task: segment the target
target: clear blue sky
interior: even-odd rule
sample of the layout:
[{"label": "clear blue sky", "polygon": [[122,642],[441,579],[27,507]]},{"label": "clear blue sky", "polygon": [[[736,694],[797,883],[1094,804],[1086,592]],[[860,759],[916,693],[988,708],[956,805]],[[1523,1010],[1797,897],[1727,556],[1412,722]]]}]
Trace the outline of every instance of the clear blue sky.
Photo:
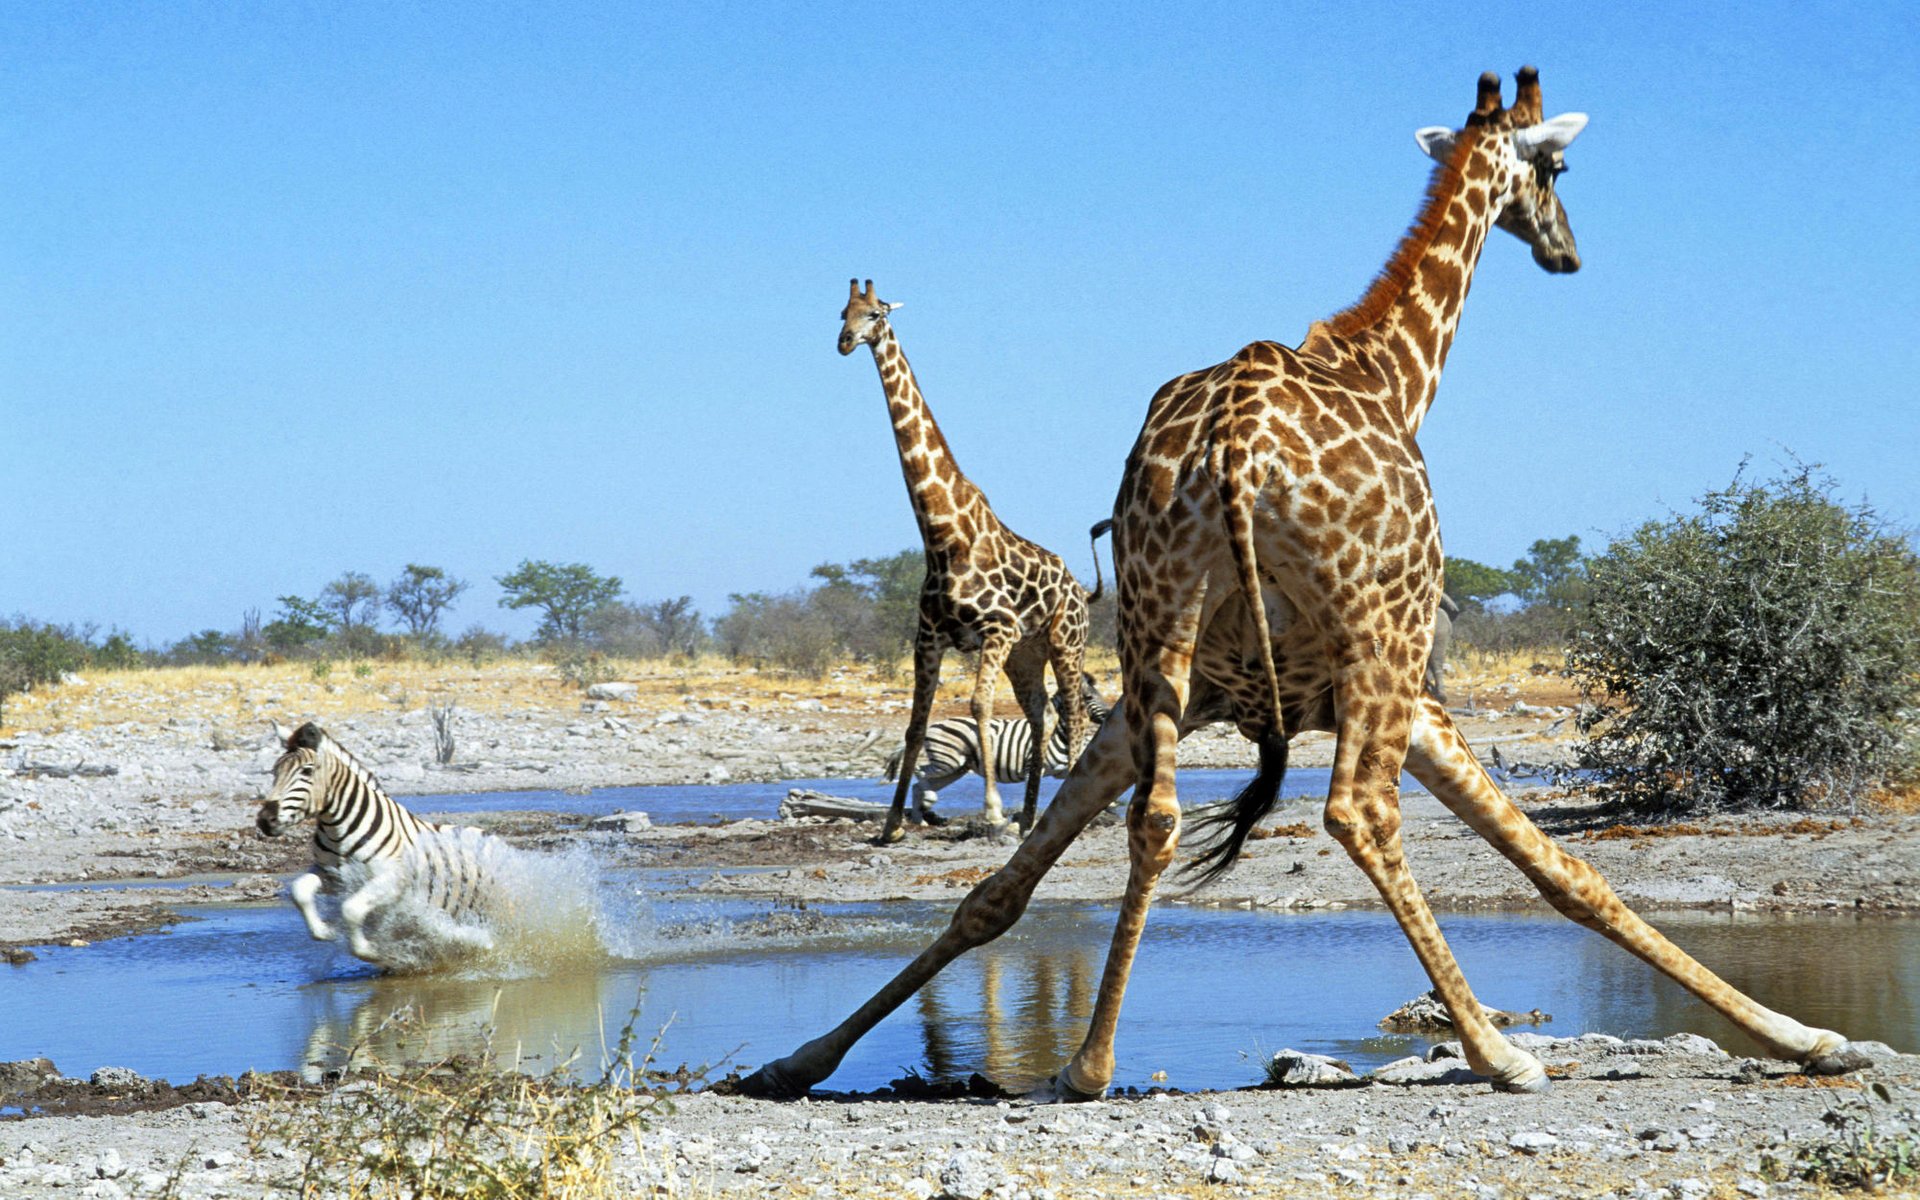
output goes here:
[{"label": "clear blue sky", "polygon": [[1489,245],[1423,442],[1450,553],[1505,566],[1539,536],[1605,538],[1727,481],[1746,453],[1770,471],[1790,450],[1904,523],[1918,520],[1920,5],[1883,4],[1142,6],[1129,15],[1090,5],[7,5],[0,16],[0,614],[117,626],[161,645],[359,569],[384,582],[414,560],[474,581],[449,622],[528,633],[529,615],[498,609],[492,580],[525,558],[588,562],[646,600],[690,592],[711,615],[731,592],[794,587],[815,563],[888,553],[917,543],[871,358],[833,351],[849,275],[908,305],[894,323],[959,459],[1008,522],[1089,573],[1085,529],[1106,512],[1149,396],[1162,381],[1263,337],[1288,341],[1362,292],[1412,215],[1428,172],[1412,130],[1465,117],[1481,70],[1540,65],[1548,110],[1591,113],[1561,186],[1586,267],[1549,278],[1507,237]]}]

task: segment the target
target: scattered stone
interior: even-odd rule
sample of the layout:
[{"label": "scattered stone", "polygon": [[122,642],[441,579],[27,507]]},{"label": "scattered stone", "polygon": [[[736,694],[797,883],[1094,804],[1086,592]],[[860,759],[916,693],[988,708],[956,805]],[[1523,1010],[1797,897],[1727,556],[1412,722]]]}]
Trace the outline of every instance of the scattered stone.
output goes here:
[{"label": "scattered stone", "polygon": [[1511,1134],[1506,1143],[1514,1149],[1529,1155],[1536,1155],[1559,1146],[1559,1138],[1550,1133],[1539,1131],[1524,1131]]},{"label": "scattered stone", "polygon": [[1411,1056],[1382,1065],[1366,1076],[1367,1081],[1399,1086],[1426,1085],[1457,1085],[1474,1083],[1478,1078],[1461,1060],[1448,1058],[1424,1060],[1417,1056]]},{"label": "scattered stone", "polygon": [[[1378,1026],[1386,1032],[1409,1034],[1446,1033],[1454,1029],[1451,1015],[1434,989],[1410,1000],[1379,1021]],[[1493,1025],[1501,1028],[1519,1024],[1542,1024],[1552,1021],[1552,1016],[1536,1009],[1524,1013],[1493,1009],[1482,1004],[1482,1011]]]},{"label": "scattered stone", "polygon": [[1000,1171],[991,1156],[981,1151],[961,1149],[952,1155],[939,1172],[939,1182],[945,1195],[955,1200],[982,1200],[993,1190],[1004,1172]]},{"label": "scattered stone", "polygon": [[113,1066],[104,1066],[93,1072],[89,1080],[94,1086],[114,1090],[136,1090],[146,1087],[149,1081],[142,1075],[128,1068]]},{"label": "scattered stone", "polygon": [[631,834],[647,831],[653,828],[649,813],[637,811],[633,812],[616,811],[610,814],[599,816],[589,820],[586,826],[587,830],[594,832],[611,832]]},{"label": "scattered stone", "polygon": [[632,702],[638,698],[639,688],[635,682],[603,682],[590,685],[585,692],[589,700]]},{"label": "scattered stone", "polygon": [[1275,1053],[1268,1067],[1267,1078],[1270,1083],[1283,1088],[1320,1088],[1356,1086],[1361,1082],[1347,1062],[1335,1058],[1286,1049]]}]

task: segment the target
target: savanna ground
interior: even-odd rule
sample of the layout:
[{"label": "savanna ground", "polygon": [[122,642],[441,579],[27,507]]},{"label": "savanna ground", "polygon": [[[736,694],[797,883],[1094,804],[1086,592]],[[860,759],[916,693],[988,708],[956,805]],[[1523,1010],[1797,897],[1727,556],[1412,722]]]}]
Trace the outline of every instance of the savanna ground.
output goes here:
[{"label": "savanna ground", "polygon": [[[766,783],[766,819],[592,837],[610,862],[779,868],[695,885],[772,900],[957,899],[1007,856],[1009,842],[949,825],[880,852],[859,823],[772,820],[786,778],[875,776],[906,720],[909,680],[853,666],[807,681],[705,660],[691,664],[608,664],[604,673],[637,686],[632,699],[591,703],[551,665],[516,659],[478,665],[375,662],[103,673],[10,700],[0,738],[0,884],[91,882],[90,889],[60,892],[0,890],[0,946],[21,957],[44,943],[126,936],[172,919],[172,903],[239,896],[271,901],[306,849],[254,835],[251,812],[273,754],[266,721],[317,719],[426,813],[433,793],[705,782]],[[856,1098],[779,1105],[700,1092],[582,1176],[600,1194],[1072,1196],[1401,1194],[1733,1196],[1832,1187],[1796,1179],[1858,1150],[1869,1121],[1881,1146],[1911,1145],[1920,1060],[1900,1055],[1858,1078],[1810,1082],[1784,1065],[1687,1052],[1638,1059],[1654,1068],[1624,1073],[1614,1047],[1563,1047],[1557,1094],[1544,1099],[1495,1096],[1476,1084],[1121,1098],[1080,1109],[1030,1109],[994,1097]],[[1514,793],[1537,821],[1603,872],[1642,911],[1687,908],[1912,914],[1920,905],[1920,824],[1911,797],[1849,797],[1826,812],[1658,823],[1618,820],[1579,796],[1533,784]],[[311,1097],[267,1102],[204,1089],[161,1096],[157,1111],[120,1116],[112,1087],[67,1084],[76,1114],[0,1124],[0,1195],[113,1194],[172,1187],[181,1195],[258,1195],[269,1176],[298,1167],[299,1154],[262,1139],[260,1121],[323,1111]],[[1450,700],[1471,741],[1511,763],[1563,762],[1577,698],[1564,678],[1530,659],[1465,654],[1448,679]],[[1233,874],[1205,892],[1163,901],[1280,908],[1378,906],[1370,888],[1319,829],[1316,804],[1285,805]],[[1429,900],[1440,910],[1538,905],[1530,885],[1430,801],[1408,800],[1407,843]],[[1042,887],[1041,898],[1112,900],[1124,882],[1124,832],[1091,828]],[[487,820],[512,841],[548,847],[582,837],[552,815],[502,813]],[[1186,765],[1251,766],[1253,757],[1231,730],[1217,729],[1182,746]],[[235,887],[144,895],[119,885],[205,872],[239,876]],[[435,763],[430,707],[454,707],[454,761]],[[937,717],[963,715],[968,687],[964,667],[950,661]],[[1331,740],[1305,738],[1293,761],[1324,765]],[[1116,663],[1093,664],[1104,696],[1117,693]],[[100,1167],[105,1146],[127,1170]]]}]

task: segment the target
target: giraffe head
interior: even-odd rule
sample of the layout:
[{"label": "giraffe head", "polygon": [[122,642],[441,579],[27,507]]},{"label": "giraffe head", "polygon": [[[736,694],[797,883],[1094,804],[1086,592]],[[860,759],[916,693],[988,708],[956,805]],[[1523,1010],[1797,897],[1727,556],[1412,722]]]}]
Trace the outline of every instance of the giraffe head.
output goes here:
[{"label": "giraffe head", "polygon": [[1500,77],[1490,72],[1480,77],[1477,102],[1462,131],[1432,126],[1415,132],[1422,149],[1442,164],[1450,161],[1465,132],[1477,129],[1483,132],[1478,142],[1490,155],[1498,226],[1529,244],[1536,263],[1551,273],[1568,273],[1579,270],[1580,260],[1564,207],[1556,194],[1556,179],[1565,171],[1564,150],[1587,124],[1587,116],[1578,112],[1543,118],[1538,71],[1529,65],[1518,72],[1516,100],[1511,107],[1502,107]]},{"label": "giraffe head", "polygon": [[842,312],[843,326],[838,338],[838,350],[841,355],[850,354],[856,346],[876,342],[886,325],[886,314],[902,305],[879,300],[874,294],[872,280],[866,280],[864,292],[857,278],[850,281],[849,300]]}]

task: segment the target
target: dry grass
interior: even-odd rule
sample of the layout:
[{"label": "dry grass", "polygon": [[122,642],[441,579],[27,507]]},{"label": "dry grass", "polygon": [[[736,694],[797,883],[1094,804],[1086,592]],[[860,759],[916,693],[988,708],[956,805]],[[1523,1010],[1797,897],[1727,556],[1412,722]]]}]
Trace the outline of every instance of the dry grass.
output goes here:
[{"label": "dry grass", "polygon": [[[582,694],[554,665],[528,659],[510,658],[484,664],[368,661],[331,663],[320,670],[310,663],[213,667],[177,667],[85,672],[84,682],[43,687],[7,701],[6,730],[49,732],[186,718],[210,720],[219,728],[252,729],[271,719],[313,718],[325,722],[376,710],[405,711],[452,703],[474,712],[577,711]],[[911,695],[910,671],[884,672],[871,666],[845,665],[816,680],[757,670],[711,656],[688,663],[613,660],[605,665],[609,678],[636,684],[640,691],[629,711],[645,714],[684,709],[691,697],[706,706],[751,711],[785,709],[801,699],[817,699],[831,706],[904,705]],[[972,679],[961,663],[949,660],[936,703],[936,716],[955,715],[966,710]],[[1117,694],[1117,663],[1090,664],[1106,695]],[[998,696],[1001,715],[1020,715],[1003,680]]]},{"label": "dry grass", "polygon": [[1898,815],[1920,815],[1920,781],[1909,781],[1884,787],[1870,792],[1867,798],[1868,805],[1877,811]]},{"label": "dry grass", "polygon": [[1857,817],[1847,820],[1819,820],[1812,818],[1802,818],[1792,822],[1765,824],[1723,825],[1708,827],[1685,823],[1653,826],[1632,826],[1617,824],[1602,830],[1587,830],[1575,836],[1574,840],[1587,841],[1627,840],[1641,842],[1657,839],[1695,836],[1716,837],[1770,837],[1792,835],[1804,835],[1819,838],[1863,824]]}]

